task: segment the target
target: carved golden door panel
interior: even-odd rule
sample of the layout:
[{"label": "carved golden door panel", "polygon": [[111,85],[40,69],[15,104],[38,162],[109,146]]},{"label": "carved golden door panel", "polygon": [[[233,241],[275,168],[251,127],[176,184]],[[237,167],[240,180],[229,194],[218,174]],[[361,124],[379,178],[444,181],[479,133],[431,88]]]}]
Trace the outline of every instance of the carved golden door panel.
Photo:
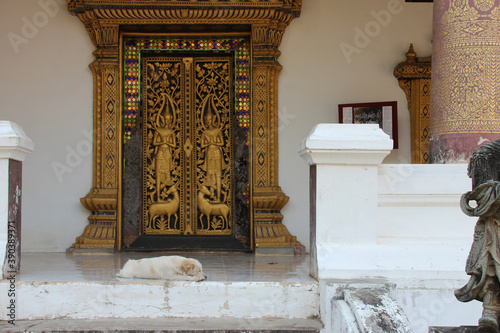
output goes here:
[{"label": "carved golden door panel", "polygon": [[232,163],[233,147],[232,143],[233,87],[233,62],[231,57],[153,57],[142,58],[143,144],[143,158],[142,221],[143,235],[232,235],[232,206],[233,186]]},{"label": "carved golden door panel", "polygon": [[250,208],[246,194],[248,189],[250,168],[248,142],[245,128],[240,125],[235,113],[236,86],[235,81],[235,57],[233,52],[198,52],[182,53],[154,52],[146,50],[141,55],[137,71],[137,80],[140,84],[139,95],[140,113],[131,136],[123,145],[124,166],[123,177],[123,225],[124,249],[139,250],[190,249],[250,249]]}]

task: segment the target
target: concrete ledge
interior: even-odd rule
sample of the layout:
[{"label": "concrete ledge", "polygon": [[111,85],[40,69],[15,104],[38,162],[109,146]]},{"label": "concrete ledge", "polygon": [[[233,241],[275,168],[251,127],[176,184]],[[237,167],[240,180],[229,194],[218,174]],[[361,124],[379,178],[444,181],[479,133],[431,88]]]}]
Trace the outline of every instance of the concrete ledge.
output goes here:
[{"label": "concrete ledge", "polygon": [[297,333],[317,333],[322,327],[321,321],[314,319],[296,319],[292,320],[280,319],[225,319],[221,318],[217,319],[211,319],[159,318],[155,319],[135,318],[128,319],[75,320],[47,320],[15,321],[15,325],[7,323],[0,323],[0,332],[30,332],[34,333],[43,332],[47,333],[54,332],[83,332],[87,333],[98,332],[128,332],[168,333],[181,332],[185,333],[196,332],[212,333],[213,332],[236,332],[241,333],[246,332],[263,333],[267,332],[280,333],[292,332]]},{"label": "concrete ledge", "polygon": [[[176,318],[271,318],[304,319],[317,317],[319,313],[319,283],[255,282],[168,282],[130,280],[125,282],[15,282],[15,318],[19,320],[30,319],[88,319],[111,318],[162,318],[167,317]],[[10,284],[6,279],[0,282],[0,295],[8,295]],[[9,320],[7,306],[0,308],[0,320]]]},{"label": "concrete ledge", "polygon": [[461,198],[461,194],[440,194],[436,195],[428,194],[399,194],[395,193],[393,194],[379,194],[379,198],[378,203],[380,207],[389,207],[393,206],[400,207],[416,207],[427,206],[425,207],[433,206],[440,207],[449,206],[453,208],[459,208],[459,203]]},{"label": "concrete ledge", "polygon": [[21,127],[15,123],[8,121],[0,120],[0,158],[12,159],[16,160],[23,161],[28,154],[32,152],[34,148],[34,144],[31,140],[25,133]]},{"label": "concrete ledge", "polygon": [[360,165],[378,165],[391,152],[393,145],[392,140],[375,124],[318,124],[312,130],[309,135],[299,146],[299,155],[303,158],[310,164]]},{"label": "concrete ledge", "polygon": [[459,327],[430,327],[429,329],[429,333],[474,333],[479,332],[477,327],[473,326],[463,326]]},{"label": "concrete ledge", "polygon": [[[318,266],[320,279],[330,279],[334,277],[338,279],[348,279],[364,277],[407,278],[423,278],[427,279],[440,278],[447,272],[453,275],[446,278],[458,278],[466,276],[464,272],[464,265],[471,245],[452,244],[452,245],[436,243],[437,244],[362,244],[350,245],[328,244],[324,247],[318,247]],[[354,268],[352,262],[357,263]],[[413,258],[420,258],[414,261]],[[436,253],[441,254],[436,257]]]}]

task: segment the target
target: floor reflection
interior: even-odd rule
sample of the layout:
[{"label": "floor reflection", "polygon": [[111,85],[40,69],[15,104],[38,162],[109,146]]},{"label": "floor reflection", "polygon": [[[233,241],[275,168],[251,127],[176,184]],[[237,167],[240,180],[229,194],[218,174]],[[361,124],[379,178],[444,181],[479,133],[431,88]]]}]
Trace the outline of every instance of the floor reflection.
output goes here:
[{"label": "floor reflection", "polygon": [[186,254],[163,252],[132,252],[110,253],[94,253],[22,253],[21,271],[18,275],[18,281],[66,282],[70,281],[101,282],[119,281],[116,275],[128,259],[135,259],[165,255],[176,254],[197,259],[202,263],[204,272],[208,277],[208,281],[237,282],[316,282],[309,274],[309,255],[298,255],[294,256],[282,255],[258,255],[246,253],[220,253],[194,252]]}]

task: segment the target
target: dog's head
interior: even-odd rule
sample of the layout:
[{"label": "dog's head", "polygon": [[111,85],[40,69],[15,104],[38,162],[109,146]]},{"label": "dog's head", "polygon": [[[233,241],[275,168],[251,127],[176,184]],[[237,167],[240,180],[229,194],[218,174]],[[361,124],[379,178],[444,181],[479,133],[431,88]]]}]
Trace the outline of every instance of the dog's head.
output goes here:
[{"label": "dog's head", "polygon": [[196,281],[201,281],[206,279],[207,277],[203,274],[201,265],[197,260],[193,259],[186,259],[182,261],[181,268],[184,273],[185,271],[185,274],[191,276],[196,277],[199,279]]}]

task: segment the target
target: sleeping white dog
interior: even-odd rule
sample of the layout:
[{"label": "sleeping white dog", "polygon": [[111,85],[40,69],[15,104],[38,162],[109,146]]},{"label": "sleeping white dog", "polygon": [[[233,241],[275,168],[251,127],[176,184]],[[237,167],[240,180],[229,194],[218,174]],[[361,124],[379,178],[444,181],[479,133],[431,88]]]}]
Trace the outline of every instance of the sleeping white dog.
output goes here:
[{"label": "sleeping white dog", "polygon": [[207,278],[202,271],[202,265],[197,259],[187,258],[180,256],[161,256],[163,257],[146,258],[135,260],[128,260],[117,276],[119,277],[130,278],[159,279],[170,280],[201,281]]}]

